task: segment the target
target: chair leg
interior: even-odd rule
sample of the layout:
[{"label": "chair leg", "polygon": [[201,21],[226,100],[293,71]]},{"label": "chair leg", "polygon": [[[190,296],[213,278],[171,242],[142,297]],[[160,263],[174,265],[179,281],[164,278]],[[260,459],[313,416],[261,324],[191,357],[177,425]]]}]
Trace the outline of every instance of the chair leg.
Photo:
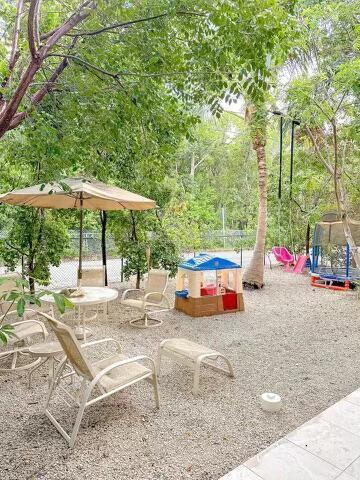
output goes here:
[{"label": "chair leg", "polygon": [[30,370],[28,376],[28,387],[30,390],[31,386],[31,382],[32,374],[41,366],[48,360],[48,357],[45,357]]},{"label": "chair leg", "polygon": [[16,368],[16,364],[18,356],[18,354],[16,351],[13,356],[13,357],[11,365],[11,369],[14,370]]},{"label": "chair leg", "polygon": [[87,400],[89,396],[85,394],[80,405],[79,409],[73,429],[70,438],[69,443],[69,447],[73,449],[77,436],[78,432],[84,412],[86,405]]},{"label": "chair leg", "polygon": [[163,321],[164,320],[157,319],[149,316],[148,313],[144,313],[144,315],[139,319],[134,319],[129,321],[129,323],[132,327],[145,329],[148,328],[153,328],[162,325]]},{"label": "chair leg", "polygon": [[221,356],[225,362],[227,366],[229,371],[228,375],[231,377],[235,377],[234,371],[232,366],[230,362],[227,358],[226,356],[222,355]]},{"label": "chair leg", "polygon": [[200,371],[201,361],[197,360],[195,364],[194,373],[194,380],[192,392],[196,397],[198,395],[199,389]]},{"label": "chair leg", "polygon": [[158,349],[158,353],[156,361],[156,371],[157,377],[160,377],[161,365],[162,353],[162,349],[161,345]]},{"label": "chair leg", "polygon": [[160,400],[158,382],[156,372],[154,372],[152,377],[152,381],[154,389],[154,393],[155,397],[156,408],[160,409]]},{"label": "chair leg", "polygon": [[52,379],[52,382],[49,389],[45,406],[45,411],[47,411],[51,398],[52,394],[54,389],[57,384],[58,380],[59,379],[62,372],[65,367],[66,363],[66,361],[63,361],[63,363],[60,363]]}]

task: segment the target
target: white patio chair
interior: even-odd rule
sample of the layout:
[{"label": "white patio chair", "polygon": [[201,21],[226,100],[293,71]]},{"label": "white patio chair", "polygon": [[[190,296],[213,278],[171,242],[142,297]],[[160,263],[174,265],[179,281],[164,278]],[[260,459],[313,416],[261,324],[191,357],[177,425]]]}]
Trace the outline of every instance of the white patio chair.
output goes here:
[{"label": "white patio chair", "polygon": [[[42,359],[37,357],[34,361],[34,356],[31,356],[28,349],[31,344],[45,341],[49,335],[44,324],[40,321],[32,318],[26,319],[30,316],[36,315],[39,313],[32,309],[25,309],[23,320],[12,322],[12,318],[19,318],[15,309],[7,313],[5,323],[10,323],[14,328],[13,332],[15,336],[10,336],[6,345],[0,347],[0,372],[9,372],[20,371],[32,368],[39,364]],[[3,315],[0,318],[2,321]]]},{"label": "white patio chair", "polygon": [[164,322],[159,319],[151,317],[150,315],[155,312],[160,312],[169,310],[171,308],[170,303],[165,293],[168,284],[169,272],[164,270],[150,270],[148,273],[143,294],[135,298],[129,298],[129,293],[140,292],[142,291],[138,289],[128,289],[124,291],[121,300],[121,304],[130,307],[137,309],[142,312],[143,316],[139,319],[134,319],[129,322],[133,327],[144,328],[159,326]]},{"label": "white patio chair", "polygon": [[[157,378],[155,365],[152,359],[143,355],[129,358],[120,353],[120,347],[119,342],[111,338],[107,338],[80,345],[73,332],[69,327],[46,314],[40,314],[47,319],[66,355],[59,365],[57,369],[48,394],[45,409],[46,415],[60,433],[66,440],[71,448],[74,446],[85,408],[121,390],[142,380],[146,380],[153,385],[156,407],[159,408],[159,398]],[[49,410],[49,404],[56,386],[79,408],[73,428],[69,435]],[[106,342],[115,344],[118,352],[99,361],[91,362],[84,353],[86,349]],[[65,366],[70,364],[74,370],[73,375],[77,375],[82,383],[75,397],[61,384],[69,374],[62,375]],[[139,361],[146,361],[150,363],[150,367],[143,366]],[[63,398],[70,408],[72,406]]]},{"label": "white patio chair", "polygon": [[[88,287],[105,287],[105,272],[104,267],[87,267],[82,269],[82,273],[81,286]],[[96,312],[91,315],[86,315],[86,311],[84,313],[86,316],[86,321],[94,320],[98,316],[100,307],[102,307],[104,317],[106,318],[108,310],[108,303],[100,305],[96,305]]]},{"label": "white patio chair", "polygon": [[87,268],[82,268],[82,276],[81,285],[84,286],[96,286],[101,287],[105,286],[105,276],[104,267],[85,267]]},{"label": "white patio chair", "polygon": [[[10,293],[12,291],[18,291],[19,289],[16,284],[16,280],[21,280],[21,276],[16,271],[11,273],[7,273],[3,275],[0,275],[1,279],[6,279],[0,286],[0,298],[6,293]],[[0,315],[5,314],[13,302],[7,301],[5,297],[0,304]]]}]

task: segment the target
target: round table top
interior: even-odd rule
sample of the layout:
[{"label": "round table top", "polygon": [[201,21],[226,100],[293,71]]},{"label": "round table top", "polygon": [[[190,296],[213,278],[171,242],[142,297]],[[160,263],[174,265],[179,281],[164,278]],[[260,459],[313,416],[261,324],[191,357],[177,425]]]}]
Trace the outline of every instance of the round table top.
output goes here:
[{"label": "round table top", "polygon": [[40,357],[43,357],[55,355],[59,353],[64,352],[60,343],[56,341],[52,341],[54,342],[50,342],[35,344],[28,347],[28,351],[32,354],[35,354]]},{"label": "round table top", "polygon": [[[114,300],[118,297],[119,292],[117,290],[107,287],[90,287],[82,286],[81,289],[85,295],[77,297],[66,297],[75,305],[89,305],[103,303]],[[52,295],[45,295],[41,297],[41,301],[43,301],[46,303],[56,303]],[[60,293],[61,289],[56,289],[58,290],[54,290],[55,293]]]}]

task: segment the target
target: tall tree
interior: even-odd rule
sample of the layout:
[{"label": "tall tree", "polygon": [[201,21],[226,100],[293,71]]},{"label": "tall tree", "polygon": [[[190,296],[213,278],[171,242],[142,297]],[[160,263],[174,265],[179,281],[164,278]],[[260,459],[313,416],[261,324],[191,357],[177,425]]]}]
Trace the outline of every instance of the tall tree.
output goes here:
[{"label": "tall tree", "polygon": [[248,107],[244,118],[249,122],[251,130],[252,142],[252,146],[256,154],[258,173],[258,187],[259,197],[256,239],[254,248],[250,263],[246,269],[243,279],[245,285],[255,288],[262,288],[264,284],[264,259],[267,224],[267,178],[266,155],[265,147],[266,145],[266,112],[264,103],[258,104],[260,105]]},{"label": "tall tree", "polygon": [[352,134],[351,130],[359,111],[358,102],[356,101],[360,59],[358,49],[359,38],[358,23],[354,12],[360,5],[359,0],[353,1],[338,1],[322,2],[309,7],[305,2],[300,13],[304,28],[296,48],[296,62],[301,68],[302,74],[291,83],[287,95],[291,109],[302,121],[303,129],[310,141],[317,159],[331,176],[335,201],[339,217],[343,224],[344,233],[352,252],[355,263],[360,269],[360,246],[356,245],[351,231],[350,220],[351,207],[348,197],[346,178],[352,162],[357,160],[358,137]]},{"label": "tall tree", "polygon": [[8,131],[16,128],[49,93],[64,87],[59,81],[70,63],[74,63],[92,75],[109,80],[119,89],[125,89],[141,80],[154,79],[165,81],[173,95],[197,101],[209,101],[213,112],[219,115],[222,110],[220,100],[225,93],[238,95],[243,91],[253,94],[264,86],[268,75],[267,57],[277,40],[287,14],[286,8],[293,2],[276,0],[265,0],[261,3],[238,0],[234,2],[206,0],[188,0],[185,10],[181,1],[157,0],[149,12],[148,2],[142,1],[131,4],[112,0],[108,2],[86,1],[80,4],[74,0],[66,3],[56,0],[49,5],[33,0],[28,3],[18,0],[14,20],[10,12],[5,21],[4,29],[5,47],[9,49],[8,64],[1,64],[0,138]]}]

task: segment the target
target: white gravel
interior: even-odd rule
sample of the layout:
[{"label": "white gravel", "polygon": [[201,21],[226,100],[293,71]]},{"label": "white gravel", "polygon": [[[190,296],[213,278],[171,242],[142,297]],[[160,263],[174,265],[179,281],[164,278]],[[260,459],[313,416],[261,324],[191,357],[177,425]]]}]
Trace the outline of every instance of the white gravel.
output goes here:
[{"label": "white gravel", "polygon": [[[126,321],[137,316],[136,312],[125,310],[115,302],[111,304],[108,323],[93,321],[91,325],[96,338],[111,336],[120,340],[125,353],[156,355],[156,349],[162,339],[177,336],[185,337],[215,348],[227,354],[235,367],[236,377],[233,381],[210,370],[202,370],[199,398],[191,395],[192,376],[189,370],[164,358],[161,380],[161,410],[155,411],[150,385],[142,383],[87,409],[74,451],[70,451],[62,438],[43,415],[42,408],[46,393],[47,366],[34,375],[32,390],[26,388],[26,373],[0,376],[1,448],[0,479],[5,480],[35,479],[98,480],[108,479],[131,480],[215,480],[253,455],[360,386],[359,304],[354,295],[311,288],[308,277],[283,273],[279,270],[266,271],[266,288],[261,291],[245,291],[246,312],[194,319],[175,311],[164,314],[164,326],[146,331],[131,328]],[[274,391],[282,396],[285,408],[273,415],[262,411],[259,405],[259,395],[266,391]],[[173,281],[169,293],[174,293]]]}]

